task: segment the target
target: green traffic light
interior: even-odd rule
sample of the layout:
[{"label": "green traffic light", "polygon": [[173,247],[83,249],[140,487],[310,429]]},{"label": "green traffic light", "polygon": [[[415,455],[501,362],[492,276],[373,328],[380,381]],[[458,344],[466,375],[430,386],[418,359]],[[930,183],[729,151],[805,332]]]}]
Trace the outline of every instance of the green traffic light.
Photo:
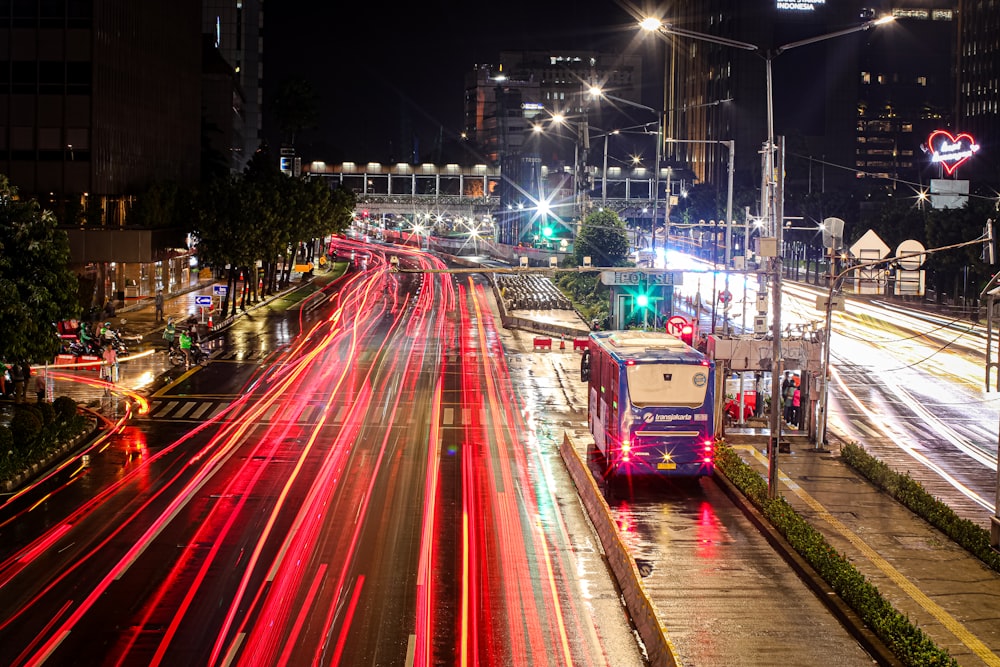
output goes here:
[{"label": "green traffic light", "polygon": [[551,226],[547,226],[543,228],[543,235],[547,238],[551,237],[553,232],[552,228]]},{"label": "green traffic light", "polygon": [[644,308],[649,305],[649,300],[646,294],[639,294],[636,299],[637,306]]}]

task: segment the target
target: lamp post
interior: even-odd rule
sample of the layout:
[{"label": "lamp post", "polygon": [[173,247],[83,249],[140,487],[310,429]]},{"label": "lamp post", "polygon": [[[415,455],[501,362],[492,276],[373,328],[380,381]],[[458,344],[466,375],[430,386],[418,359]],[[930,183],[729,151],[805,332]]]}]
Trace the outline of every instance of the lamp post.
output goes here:
[{"label": "lamp post", "polygon": [[[652,198],[653,210],[651,228],[651,248],[655,253],[656,243],[656,224],[658,212],[658,199],[662,136],[662,115],[660,111],[648,106],[622,98],[606,94],[599,86],[590,86],[587,92],[593,98],[603,98],[654,113],[657,118],[657,127],[656,131],[657,141],[655,151],[653,189]],[[669,171],[668,173],[667,206],[669,211]],[[665,219],[665,227],[670,222]]]},{"label": "lamp post", "polygon": [[[776,170],[783,172],[783,147],[779,150],[775,143],[773,117],[772,61],[781,54],[792,49],[866,30],[895,19],[891,15],[878,19],[871,20],[853,27],[786,44],[771,50],[763,50],[758,45],[679,28],[654,18],[646,18],[639,24],[644,30],[655,32],[665,39],[667,35],[687,37],[738,49],[755,52],[765,59],[766,87],[767,139],[764,149],[764,191],[761,196],[766,219],[770,220],[776,248],[775,254],[771,262],[772,286],[772,380],[768,454],[769,464],[768,487],[769,496],[773,498],[777,492],[777,456],[780,438],[780,407],[781,397],[780,384],[776,381],[782,370],[781,344],[782,270],[781,249],[783,218],[783,173],[777,174]],[[775,164],[776,152],[779,164]]]}]

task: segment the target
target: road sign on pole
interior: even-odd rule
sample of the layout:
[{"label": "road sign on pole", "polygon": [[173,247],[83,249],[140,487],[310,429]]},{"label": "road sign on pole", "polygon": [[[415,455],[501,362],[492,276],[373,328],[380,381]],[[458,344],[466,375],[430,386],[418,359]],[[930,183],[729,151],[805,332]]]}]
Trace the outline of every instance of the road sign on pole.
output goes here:
[{"label": "road sign on pole", "polygon": [[209,295],[199,295],[195,297],[195,304],[200,307],[208,307],[212,305],[213,297]]},{"label": "road sign on pole", "polygon": [[224,285],[213,285],[213,296],[225,297],[228,292],[228,286]]}]

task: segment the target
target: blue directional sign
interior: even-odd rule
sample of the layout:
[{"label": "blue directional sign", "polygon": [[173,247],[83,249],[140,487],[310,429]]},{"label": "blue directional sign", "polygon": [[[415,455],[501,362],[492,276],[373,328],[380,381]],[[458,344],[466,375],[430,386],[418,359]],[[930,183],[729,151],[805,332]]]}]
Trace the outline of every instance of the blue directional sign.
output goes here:
[{"label": "blue directional sign", "polygon": [[213,297],[209,295],[199,295],[195,297],[195,305],[202,307],[207,307],[212,305]]},{"label": "blue directional sign", "polygon": [[213,295],[216,296],[223,297],[227,295],[228,290],[228,286],[224,285],[213,285]]}]

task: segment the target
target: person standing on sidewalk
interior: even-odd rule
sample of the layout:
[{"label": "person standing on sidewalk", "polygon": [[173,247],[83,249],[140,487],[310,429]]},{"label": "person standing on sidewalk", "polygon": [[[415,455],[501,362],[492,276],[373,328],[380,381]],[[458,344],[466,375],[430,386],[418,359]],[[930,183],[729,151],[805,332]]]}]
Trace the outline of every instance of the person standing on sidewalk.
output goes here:
[{"label": "person standing on sidewalk", "polygon": [[44,371],[40,371],[36,374],[35,381],[35,387],[37,403],[41,403],[45,402],[46,394],[46,379]]},{"label": "person standing on sidewalk", "polygon": [[26,394],[25,386],[27,381],[24,377],[23,373],[24,365],[22,362],[18,361],[11,364],[10,373],[14,391],[14,401],[16,404],[24,402],[24,397]]},{"label": "person standing on sidewalk", "polygon": [[162,290],[157,290],[155,298],[155,320],[158,324],[158,322],[162,321],[164,313],[164,299],[163,295]]},{"label": "person standing on sidewalk", "polygon": [[114,384],[117,380],[118,376],[118,365],[117,354],[113,345],[106,345],[103,352],[102,356],[105,368],[105,378],[110,384]]}]

